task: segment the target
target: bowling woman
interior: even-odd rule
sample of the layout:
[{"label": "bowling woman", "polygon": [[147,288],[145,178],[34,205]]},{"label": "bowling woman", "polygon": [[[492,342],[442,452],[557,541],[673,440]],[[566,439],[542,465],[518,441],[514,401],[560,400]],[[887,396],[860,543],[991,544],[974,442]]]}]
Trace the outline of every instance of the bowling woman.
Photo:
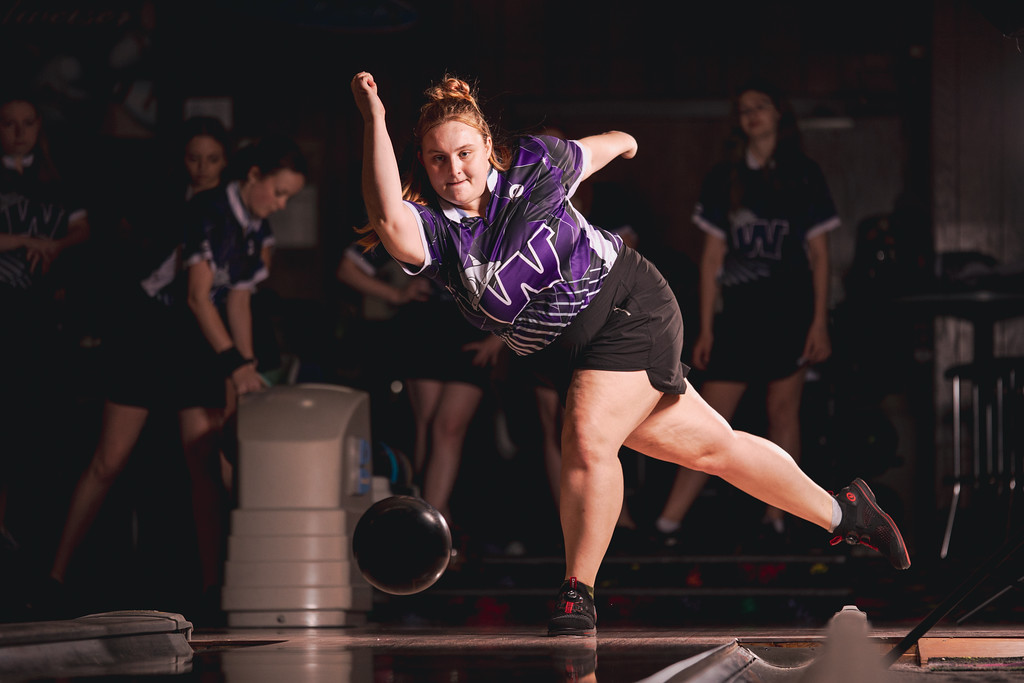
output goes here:
[{"label": "bowling woman", "polygon": [[560,510],[567,569],[547,627],[551,635],[593,635],[597,631],[593,589],[623,501],[623,476],[617,453],[622,445],[647,455],[718,476],[760,500],[820,526],[831,538],[870,544],[902,569],[910,565],[905,545],[893,521],[879,509],[867,485],[858,479],[835,498],[810,479],[784,450],[762,438],[734,430],[688,385],[682,355],[682,316],[670,288],[654,266],[615,235],[589,224],[569,201],[578,184],[616,158],[632,159],[638,152],[637,140],[625,132],[611,131],[573,141],[541,136],[522,136],[506,147],[495,138],[468,83],[448,76],[428,90],[414,133],[419,159],[405,179],[400,174],[375,78],[363,71],[350,82],[364,125],[363,194],[369,218],[368,244],[378,240],[408,272],[437,279],[452,291],[465,317],[478,326],[498,334],[515,353],[533,358],[555,372],[564,403]]}]

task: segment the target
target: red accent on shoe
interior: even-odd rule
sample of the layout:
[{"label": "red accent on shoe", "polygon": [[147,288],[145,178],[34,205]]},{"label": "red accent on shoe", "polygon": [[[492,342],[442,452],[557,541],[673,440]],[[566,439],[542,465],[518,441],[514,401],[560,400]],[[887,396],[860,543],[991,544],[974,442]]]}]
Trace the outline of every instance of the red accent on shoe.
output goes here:
[{"label": "red accent on shoe", "polygon": [[577,581],[576,577],[570,577],[569,581],[570,583],[570,589],[573,590],[577,590]]},{"label": "red accent on shoe", "polygon": [[857,499],[856,495],[852,492],[847,492],[846,497],[851,503],[856,503]]},{"label": "red accent on shoe", "polygon": [[572,602],[566,602],[565,606],[565,610],[564,610],[566,614],[571,614],[573,610],[574,603]]},{"label": "red accent on shoe", "polygon": [[843,537],[841,536],[834,536],[829,542],[831,546],[835,546],[839,544],[843,541]]}]

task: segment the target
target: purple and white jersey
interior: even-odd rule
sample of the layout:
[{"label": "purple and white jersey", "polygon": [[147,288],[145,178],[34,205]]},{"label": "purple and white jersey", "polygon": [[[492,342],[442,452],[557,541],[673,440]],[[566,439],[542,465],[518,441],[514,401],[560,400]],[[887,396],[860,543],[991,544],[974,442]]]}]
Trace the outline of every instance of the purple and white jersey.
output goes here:
[{"label": "purple and white jersey", "polygon": [[621,237],[590,224],[570,203],[587,161],[585,149],[578,143],[548,136],[520,137],[508,172],[491,171],[487,181],[491,194],[484,217],[470,216],[440,198],[439,208],[407,202],[419,221],[426,256],[424,266],[417,271],[405,266],[409,274],[421,274],[438,280],[452,293],[466,318],[477,327],[496,333],[519,355],[530,354],[550,344],[594,298],[622,248]]}]

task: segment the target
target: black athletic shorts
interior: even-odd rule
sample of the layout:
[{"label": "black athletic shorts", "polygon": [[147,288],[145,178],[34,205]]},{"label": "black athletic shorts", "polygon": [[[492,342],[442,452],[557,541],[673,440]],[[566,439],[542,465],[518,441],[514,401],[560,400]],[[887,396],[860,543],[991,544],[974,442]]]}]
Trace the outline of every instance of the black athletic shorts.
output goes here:
[{"label": "black athletic shorts", "polygon": [[682,362],[683,336],[683,321],[674,293],[655,266],[633,249],[624,247],[598,294],[550,346],[527,357],[539,375],[551,378],[564,402],[573,373],[577,369],[620,371],[646,370],[652,387],[666,393],[684,394],[686,386],[685,377],[690,368]]},{"label": "black athletic shorts", "polygon": [[226,404],[226,379],[218,366],[216,354],[202,333],[194,316],[186,306],[169,307],[147,296],[140,288],[125,297],[115,328],[104,340],[106,398],[115,403],[152,409],[168,409],[179,410],[190,407],[223,408]]},{"label": "black athletic shorts", "polygon": [[790,376],[803,366],[802,356],[813,313],[812,293],[808,291],[804,296],[787,298],[785,307],[774,301],[764,301],[754,295],[749,302],[742,297],[726,298],[723,310],[714,320],[714,339],[707,368],[701,373],[702,381],[728,381],[746,383],[772,382]]},{"label": "black athletic shorts", "polygon": [[395,363],[399,376],[408,379],[429,379],[444,382],[459,382],[474,385],[486,390],[491,386],[493,367],[489,365],[477,366],[472,363],[477,352],[462,350],[466,344],[485,340],[493,335],[471,325],[462,315],[454,301],[446,300],[436,300],[431,302],[410,304],[396,316],[397,351]]}]

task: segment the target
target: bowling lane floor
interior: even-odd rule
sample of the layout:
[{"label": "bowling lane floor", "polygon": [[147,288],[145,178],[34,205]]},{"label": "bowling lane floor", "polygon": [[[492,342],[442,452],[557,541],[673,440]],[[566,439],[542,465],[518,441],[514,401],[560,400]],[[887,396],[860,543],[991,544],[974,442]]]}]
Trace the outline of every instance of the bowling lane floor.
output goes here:
[{"label": "bowling lane floor", "polygon": [[[536,629],[427,628],[373,627],[348,630],[231,632],[199,634],[193,638],[194,672],[222,675],[226,681],[306,681],[399,682],[508,681],[555,682],[598,681],[602,683],[678,681],[831,681],[858,680],[839,676],[814,676],[811,667],[826,661],[832,642],[822,630],[736,627],[650,630],[637,627],[602,630],[596,638],[549,638]],[[916,645],[887,669],[880,662],[913,626],[903,629],[891,627],[870,629],[867,652],[880,660],[869,681],[973,681],[986,682],[1024,680],[1024,629],[1000,627],[934,630],[921,640],[927,657],[924,662]]]},{"label": "bowling lane floor", "polygon": [[[376,683],[489,681],[643,683],[745,681],[818,683],[930,681],[974,681],[987,683],[1024,680],[1024,625],[1008,624],[937,625],[890,665],[882,662],[917,624],[901,623],[871,624],[853,640],[828,628],[738,624],[684,628],[646,628],[638,625],[603,628],[592,638],[546,636],[541,627],[518,624],[481,626],[384,624],[325,628],[247,628],[189,629],[166,635],[183,639],[178,648],[141,640],[132,646],[116,646],[110,636],[53,642],[47,655],[31,642],[0,648],[0,681],[31,681],[162,680],[260,683]],[[850,670],[863,666],[870,673],[850,675]]]}]

